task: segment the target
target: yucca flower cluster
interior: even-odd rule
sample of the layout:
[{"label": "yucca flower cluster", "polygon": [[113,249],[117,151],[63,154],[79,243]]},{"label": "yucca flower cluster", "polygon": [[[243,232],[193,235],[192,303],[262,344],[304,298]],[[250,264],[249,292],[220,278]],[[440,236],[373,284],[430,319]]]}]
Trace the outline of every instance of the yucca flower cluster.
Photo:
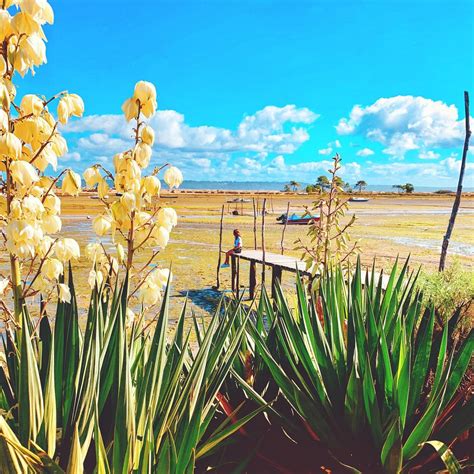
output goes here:
[{"label": "yucca flower cluster", "polygon": [[[52,297],[58,288],[60,300],[67,301],[70,297],[68,288],[58,282],[64,271],[64,264],[80,256],[79,245],[72,239],[60,239],[55,237],[61,229],[61,201],[55,193],[55,184],[63,176],[63,192],[75,195],[80,191],[80,176],[70,170],[64,170],[55,180],[45,175],[52,170],[56,171],[59,158],[67,153],[67,143],[58,130],[58,123],[66,124],[71,116],[81,117],[85,107],[79,95],[62,92],[49,99],[26,93],[19,102],[13,80],[16,73],[23,75],[46,62],[45,34],[42,27],[46,23],[52,24],[54,19],[53,10],[46,0],[8,0],[2,2],[0,13],[0,185],[0,230],[3,237],[3,244],[10,255],[11,277],[0,276],[0,294],[5,295],[12,287],[15,301],[15,315],[19,315],[20,301],[41,291],[46,300]],[[56,99],[57,103],[57,118],[53,116],[49,108]],[[7,307],[2,297],[3,310],[8,311]]]},{"label": "yucca flower cluster", "polygon": [[[184,180],[179,169],[168,165],[154,169],[150,175],[144,175],[144,170],[149,166],[156,134],[152,127],[141,120],[151,118],[157,109],[156,87],[148,81],[140,81],[135,85],[133,96],[125,101],[122,107],[126,120],[136,122],[133,130],[135,139],[132,148],[114,156],[113,160],[114,172],[107,171],[102,165],[95,165],[85,170],[83,177],[88,187],[96,187],[99,197],[105,205],[104,211],[93,219],[93,228],[98,237],[102,237],[110,234],[116,249],[115,255],[111,255],[100,243],[88,244],[87,255],[93,264],[89,279],[90,286],[101,285],[106,275],[118,272],[119,265],[123,265],[130,274],[135,276],[135,287],[130,296],[137,295],[140,302],[149,307],[161,301],[161,290],[168,280],[169,272],[164,269],[149,268],[158,253],[167,246],[171,230],[177,223],[177,215],[174,209],[169,207],[153,207],[153,198],[159,197],[161,184],[157,174],[165,167],[164,179],[170,188],[178,187]],[[134,268],[133,258],[135,253],[144,251],[152,249],[152,254],[146,266],[139,269]],[[107,180],[113,181],[119,199],[110,200],[108,195],[110,190]]]}]

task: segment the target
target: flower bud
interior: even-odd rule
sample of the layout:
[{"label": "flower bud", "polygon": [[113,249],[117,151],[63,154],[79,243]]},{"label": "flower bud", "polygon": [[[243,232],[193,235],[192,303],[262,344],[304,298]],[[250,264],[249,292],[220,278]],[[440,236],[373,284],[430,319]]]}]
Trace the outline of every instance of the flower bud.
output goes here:
[{"label": "flower bud", "polygon": [[21,111],[22,115],[29,115],[31,114],[35,116],[39,116],[43,110],[44,106],[43,101],[37,96],[33,94],[26,94],[22,99],[20,106]]},{"label": "flower bud", "polygon": [[28,187],[35,182],[39,180],[38,174],[34,168],[30,163],[23,161],[13,161],[10,165],[11,176],[15,182],[22,186]]},{"label": "flower bud", "polygon": [[124,192],[120,199],[120,202],[125,210],[129,213],[132,211],[136,210],[137,207],[136,198],[135,194],[131,192]]},{"label": "flower bud", "polygon": [[117,253],[117,258],[119,263],[123,263],[125,260],[125,254],[124,247],[120,244],[119,243],[116,245]]},{"label": "flower bud", "polygon": [[166,207],[160,209],[157,214],[156,219],[157,223],[160,225],[170,229],[171,228],[177,225],[177,216],[176,211],[172,208]]},{"label": "flower bud", "polygon": [[48,214],[43,216],[42,221],[42,226],[43,230],[47,233],[52,234],[58,233],[61,229],[62,227],[62,223],[60,218],[56,215],[48,215]]},{"label": "flower bud", "polygon": [[138,164],[142,169],[146,168],[149,164],[152,153],[152,150],[150,146],[143,142],[140,142],[135,146],[133,154],[134,154],[134,158]]},{"label": "flower bud", "polygon": [[96,216],[93,220],[93,228],[95,232],[98,236],[104,236],[111,228],[111,221],[110,217],[102,215],[98,215],[100,216]]},{"label": "flower bud", "polygon": [[137,117],[138,113],[138,105],[135,99],[131,98],[129,98],[124,102],[122,106],[122,110],[124,114],[127,121],[127,122]]},{"label": "flower bud", "polygon": [[178,168],[171,166],[172,167],[168,167],[164,174],[164,180],[165,182],[170,188],[179,187],[183,181],[183,176],[181,172]]},{"label": "flower bud", "polygon": [[1,278],[0,281],[0,296],[3,296],[5,292],[5,291],[9,285],[9,279],[7,278]]},{"label": "flower bud", "polygon": [[4,132],[0,137],[0,155],[4,155],[14,160],[18,160],[21,158],[22,150],[22,143],[14,134],[9,132]]},{"label": "flower bud", "polygon": [[83,176],[87,186],[92,188],[94,186],[98,183],[101,178],[101,176],[99,170],[95,167],[92,167],[88,168],[84,171]]},{"label": "flower bud", "polygon": [[155,226],[152,232],[151,236],[158,246],[162,248],[162,249],[166,247],[168,243],[169,239],[169,232],[165,227],[161,226]]},{"label": "flower bud", "polygon": [[100,179],[98,183],[98,194],[101,199],[105,199],[106,198],[110,188],[106,180],[102,177],[100,177]]},{"label": "flower bud", "polygon": [[68,194],[72,196],[76,196],[80,193],[81,189],[81,179],[80,175],[76,173],[71,170],[68,170],[65,175],[63,179],[62,186],[62,191],[64,194]]},{"label": "flower bud", "polygon": [[59,284],[58,285],[59,293],[58,297],[61,302],[71,303],[71,295],[69,287],[65,284],[61,283]]},{"label": "flower bud", "polygon": [[159,179],[155,177],[157,176],[148,176],[142,179],[142,189],[144,189],[146,193],[150,195],[150,196],[154,196],[159,194],[161,186]]},{"label": "flower bud", "polygon": [[155,138],[155,133],[152,127],[151,127],[147,125],[142,128],[141,132],[141,136],[142,142],[150,146],[153,146]]},{"label": "flower bud", "polygon": [[88,283],[92,290],[97,284],[97,287],[100,287],[103,281],[103,275],[101,271],[98,271],[92,270],[89,272]]},{"label": "flower bud", "polygon": [[155,86],[151,83],[146,81],[140,81],[136,83],[134,91],[134,98],[139,100],[143,104],[144,104],[151,100],[156,100],[156,90]]},{"label": "flower bud", "polygon": [[51,193],[49,193],[44,199],[44,206],[47,213],[55,215],[60,213],[61,209],[61,202],[59,198],[55,195]]},{"label": "flower bud", "polygon": [[143,304],[147,306],[151,306],[155,304],[161,300],[161,295],[160,288],[153,282],[151,278],[147,278],[142,285],[139,292],[139,301]]},{"label": "flower bud", "polygon": [[78,259],[80,256],[80,251],[79,246],[75,240],[70,238],[65,238],[57,241],[54,246],[54,251],[59,260],[67,262],[73,259]]},{"label": "flower bud", "polygon": [[63,274],[63,264],[57,259],[53,258],[49,258],[45,260],[41,269],[41,274],[47,278],[51,280],[58,279],[61,274]]}]

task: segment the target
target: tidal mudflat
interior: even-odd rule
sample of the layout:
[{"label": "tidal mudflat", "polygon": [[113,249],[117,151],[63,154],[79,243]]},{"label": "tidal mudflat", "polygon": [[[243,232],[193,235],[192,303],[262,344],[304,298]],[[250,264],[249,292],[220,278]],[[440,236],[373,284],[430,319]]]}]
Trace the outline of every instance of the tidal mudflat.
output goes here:
[{"label": "tidal mudflat", "polygon": [[[158,265],[171,266],[173,274],[172,314],[177,316],[184,301],[188,296],[190,310],[205,317],[214,307],[222,294],[211,289],[215,285],[218,253],[220,212],[224,204],[223,235],[223,249],[231,248],[232,244],[232,229],[239,228],[243,236],[244,246],[253,248],[254,244],[252,202],[235,204],[226,203],[238,194],[194,193],[163,194],[157,205],[175,207],[179,217],[178,225],[172,233],[169,245],[159,257]],[[446,228],[453,200],[453,196],[419,195],[412,196],[386,195],[371,195],[369,201],[364,203],[350,203],[348,215],[356,214],[357,220],[351,232],[352,239],[360,239],[364,264],[369,264],[375,256],[380,269],[389,269],[397,256],[404,260],[409,254],[412,267],[421,266],[426,269],[436,269],[442,238]],[[64,197],[62,201],[63,207],[63,235],[76,238],[83,250],[87,244],[98,240],[92,230],[92,218],[102,210],[101,202],[84,192],[79,198]],[[310,195],[287,194],[257,195],[259,210],[266,196],[268,213],[265,219],[266,251],[279,253],[283,226],[275,219],[285,211],[289,200],[291,212],[302,213],[305,206],[310,206],[315,197]],[[450,246],[448,262],[456,258],[469,267],[474,267],[474,196],[468,195],[463,198]],[[81,309],[86,307],[89,295],[87,280],[90,263],[82,259],[75,264],[75,275]],[[294,241],[305,236],[308,229],[304,226],[287,226],[284,243],[285,254],[299,256],[299,252],[294,250]],[[230,289],[230,269],[221,269],[221,288],[224,292]],[[244,288],[248,283],[248,265],[242,262],[240,283]],[[283,283],[289,290],[295,276],[288,274],[283,276]],[[257,222],[257,245],[261,246],[261,215]],[[0,259],[1,272],[7,265],[6,254],[1,254]],[[138,262],[146,262],[146,254],[138,256]],[[247,200],[253,198],[251,194],[243,196]],[[236,208],[240,215],[231,215]]]}]

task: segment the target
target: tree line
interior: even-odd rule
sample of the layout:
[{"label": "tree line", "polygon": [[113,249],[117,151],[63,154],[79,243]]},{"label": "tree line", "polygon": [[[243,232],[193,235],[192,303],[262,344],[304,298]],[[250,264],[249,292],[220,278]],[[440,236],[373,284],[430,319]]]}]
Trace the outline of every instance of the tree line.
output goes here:
[{"label": "tree line", "polygon": [[[330,187],[331,183],[327,176],[322,175],[317,178],[316,183],[307,185],[303,188],[305,192],[309,193],[326,192]],[[369,186],[365,180],[358,180],[353,186],[338,176],[336,178],[338,186],[344,191],[350,193],[354,192],[354,189],[360,193]],[[398,190],[398,192],[403,192],[407,194],[413,193],[415,189],[413,184],[409,183],[397,184],[392,186],[393,188]],[[284,185],[283,192],[296,192],[302,188],[302,184],[293,180]]]}]

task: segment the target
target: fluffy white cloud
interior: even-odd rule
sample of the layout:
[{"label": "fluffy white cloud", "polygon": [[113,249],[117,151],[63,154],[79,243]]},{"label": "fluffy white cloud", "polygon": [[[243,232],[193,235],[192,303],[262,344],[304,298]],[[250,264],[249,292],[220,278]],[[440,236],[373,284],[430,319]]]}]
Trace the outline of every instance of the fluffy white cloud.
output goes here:
[{"label": "fluffy white cloud", "polygon": [[356,155],[359,156],[366,157],[364,156],[369,156],[374,154],[374,151],[369,148],[364,148],[358,151],[357,151]]},{"label": "fluffy white cloud", "polygon": [[317,152],[321,155],[329,155],[331,154],[333,150],[332,147],[326,147],[328,148],[321,149]]},{"label": "fluffy white cloud", "polygon": [[[206,126],[192,127],[186,124],[184,115],[172,110],[160,110],[150,119],[149,124],[156,131],[156,141],[155,148],[170,149],[198,152],[212,151],[225,152],[248,151],[257,152],[265,156],[269,153],[292,153],[310,138],[306,128],[296,124],[310,125],[319,116],[307,108],[297,108],[294,104],[282,107],[268,106],[252,115],[246,116],[235,130]],[[111,153],[123,149],[124,141],[130,142],[130,127],[120,115],[96,115],[82,118],[67,125],[63,130],[67,133],[90,134],[78,139],[78,146],[91,151],[94,147],[104,150],[104,145]]]},{"label": "fluffy white cloud", "polygon": [[336,127],[337,132],[342,135],[353,134],[358,134],[384,145],[384,153],[401,158],[410,150],[432,148],[448,148],[461,145],[463,137],[463,121],[459,120],[457,107],[453,105],[448,105],[441,101],[436,101],[422,97],[406,96],[398,96],[389,98],[381,98],[371,105],[364,107],[358,105],[354,106],[348,118],[342,118]]}]

